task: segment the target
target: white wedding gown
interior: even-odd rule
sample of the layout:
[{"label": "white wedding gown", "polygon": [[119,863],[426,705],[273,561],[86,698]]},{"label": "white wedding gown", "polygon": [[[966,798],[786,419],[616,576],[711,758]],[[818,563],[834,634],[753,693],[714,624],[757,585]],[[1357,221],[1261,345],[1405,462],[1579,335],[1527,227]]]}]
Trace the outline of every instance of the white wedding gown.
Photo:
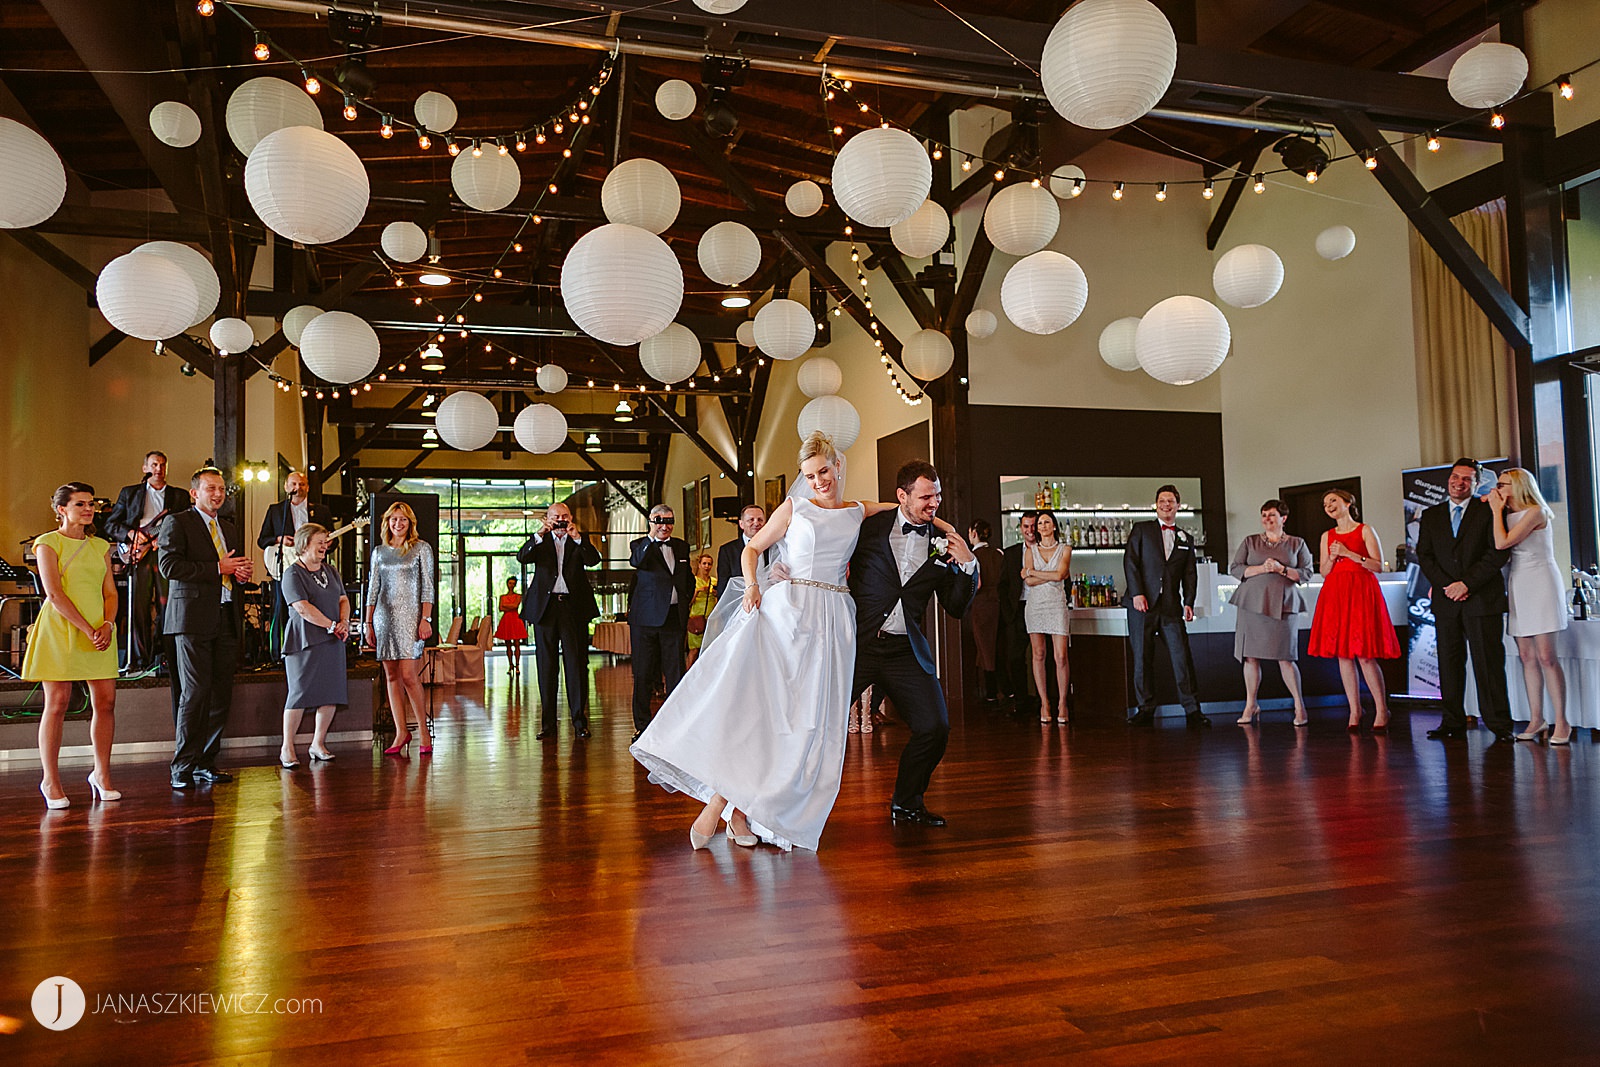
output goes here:
[{"label": "white wedding gown", "polygon": [[788,580],[765,589],[757,612],[738,611],[718,638],[706,646],[630,751],[656,784],[706,800],[719,793],[748,816],[753,831],[770,844],[815,850],[841,783],[855,651],[855,605],[845,587],[847,565],[856,545],[865,510],[858,504],[839,510],[824,509],[810,500],[796,499],[783,545],[791,577],[825,584],[835,590]]}]

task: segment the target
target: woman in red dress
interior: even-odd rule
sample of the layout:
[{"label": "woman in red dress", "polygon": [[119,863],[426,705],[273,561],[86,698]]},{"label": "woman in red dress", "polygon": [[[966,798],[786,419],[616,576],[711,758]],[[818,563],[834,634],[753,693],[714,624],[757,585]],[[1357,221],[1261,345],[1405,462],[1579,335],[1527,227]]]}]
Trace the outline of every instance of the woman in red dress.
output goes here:
[{"label": "woman in red dress", "polygon": [[502,616],[497,626],[495,637],[506,642],[510,673],[520,673],[521,644],[527,640],[527,628],[519,613],[522,597],[517,591],[517,579],[509,576],[506,580],[506,591],[499,599],[498,603]]},{"label": "woman in red dress", "polygon": [[1324,495],[1324,509],[1337,525],[1321,536],[1320,569],[1324,576],[1309,637],[1308,650],[1311,655],[1338,659],[1350,711],[1348,731],[1358,732],[1362,716],[1358,672],[1364,678],[1375,703],[1374,733],[1386,732],[1390,717],[1384,681],[1377,659],[1399,658],[1401,652],[1375,572],[1383,568],[1382,549],[1373,529],[1357,521],[1354,495],[1336,488]]}]

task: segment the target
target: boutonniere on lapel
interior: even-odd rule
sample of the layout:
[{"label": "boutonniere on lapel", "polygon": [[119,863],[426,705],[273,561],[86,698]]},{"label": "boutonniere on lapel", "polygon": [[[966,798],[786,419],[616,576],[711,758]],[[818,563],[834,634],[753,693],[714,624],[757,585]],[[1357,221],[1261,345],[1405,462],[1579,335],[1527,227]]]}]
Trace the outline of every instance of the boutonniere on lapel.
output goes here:
[{"label": "boutonniere on lapel", "polygon": [[1193,548],[1193,538],[1184,528],[1179,527],[1174,530],[1174,548],[1178,547]]},{"label": "boutonniere on lapel", "polygon": [[949,555],[949,538],[945,536],[929,536],[929,558],[938,561],[944,561]]}]

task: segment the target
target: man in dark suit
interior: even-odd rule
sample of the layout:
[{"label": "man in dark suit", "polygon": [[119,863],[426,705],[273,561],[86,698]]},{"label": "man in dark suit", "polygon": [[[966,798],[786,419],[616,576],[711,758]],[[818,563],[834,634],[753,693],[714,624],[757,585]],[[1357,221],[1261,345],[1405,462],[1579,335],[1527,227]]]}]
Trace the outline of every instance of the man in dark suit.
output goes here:
[{"label": "man in dark suit", "polygon": [[849,585],[857,607],[857,649],[851,693],[857,696],[871,684],[892,700],[912,732],[902,755],[890,808],[891,821],[943,826],[946,820],[926,808],[924,795],[932,774],[944,754],[949,734],[948,712],[930,646],[920,627],[929,600],[936,595],[942,608],[956,619],[965,614],[977,590],[977,562],[959,534],[932,525],[943,493],[934,466],[916,459],[902,466],[896,476],[898,507],[864,520],[849,568]]},{"label": "man in dark suit", "polygon": [[651,699],[658,683],[663,683],[669,696],[683,674],[685,638],[693,582],[686,541],[672,536],[675,518],[670,506],[658,503],[649,513],[650,533],[631,543],[630,562],[637,572],[628,612],[634,685],[632,704],[635,742],[651,720]]},{"label": "man in dark suit", "polygon": [[[766,523],[766,512],[760,505],[748,504],[741,510],[738,525],[740,535],[720,547],[717,559],[717,580],[716,595],[719,600],[723,597],[729,582],[733,577],[742,577],[742,551]],[[770,558],[770,548],[766,554]]]},{"label": "man in dark suit", "polygon": [[241,554],[242,541],[235,525],[217,515],[228,497],[221,471],[209,467],[198,470],[191,479],[194,507],[167,517],[159,534],[159,568],[170,584],[164,629],[175,637],[181,688],[175,730],[175,752],[171,765],[171,784],[174,789],[189,789],[198,781],[216,783],[232,781],[232,776],[216,767],[230,705],[232,684],[242,626],[242,589],[239,584],[251,580],[252,562]]},{"label": "man in dark suit", "polygon": [[990,544],[991,528],[987,521],[978,518],[968,529],[971,549],[979,564],[979,586],[969,613],[980,677],[980,695],[985,704],[993,704],[997,697],[998,662],[997,658],[1000,618],[1000,593],[1005,561],[1001,552]]},{"label": "man in dark suit", "polygon": [[1480,714],[1498,742],[1514,738],[1505,675],[1503,632],[1508,599],[1501,569],[1507,562],[1510,552],[1495,548],[1490,507],[1475,496],[1480,467],[1474,459],[1461,458],[1451,468],[1447,483],[1447,501],[1424,510],[1419,521],[1417,552],[1419,567],[1432,586],[1431,607],[1435,620],[1443,711],[1439,727],[1428,732],[1428,738],[1445,740],[1465,738],[1466,721],[1464,705],[1466,657],[1470,648]]},{"label": "man in dark suit", "polygon": [[1192,728],[1210,728],[1211,722],[1202,712],[1196,690],[1195,669],[1184,623],[1194,620],[1193,607],[1198,586],[1195,547],[1191,535],[1175,525],[1181,498],[1175,486],[1163,485],[1156,492],[1155,509],[1158,520],[1133,523],[1124,555],[1128,636],[1132,658],[1137,711],[1129,720],[1131,726],[1153,726],[1156,704],[1153,674],[1152,645],[1158,634],[1167,648],[1187,723]]},{"label": "man in dark suit", "polygon": [[187,491],[166,482],[167,456],[154,449],[145,455],[142,481],[122,488],[103,522],[105,537],[118,546],[119,557],[130,565],[128,603],[131,608],[132,627],[118,626],[119,631],[132,630],[125,634],[124,665],[130,671],[142,671],[155,663],[162,645],[156,609],[166,586],[156,567],[155,542],[160,520],[172,513],[190,508],[192,501]]},{"label": "man in dark suit", "polygon": [[1030,650],[1024,615],[1027,587],[1022,580],[1021,571],[1025,547],[1037,542],[1036,528],[1038,512],[1030,510],[1022,513],[1020,520],[1021,543],[1009,546],[1004,551],[999,593],[1000,607],[1000,687],[1002,692],[1013,700],[1013,711],[1019,715],[1030,714],[1033,709],[1028,696],[1028,658]]},{"label": "man in dark suit", "polygon": [[588,624],[599,612],[585,567],[599,565],[601,558],[598,550],[578,529],[567,503],[558,503],[549,508],[535,533],[516,554],[520,563],[535,567],[525,589],[519,614],[534,631],[541,706],[541,723],[535,739],[542,740],[557,735],[558,661],[565,674],[568,706],[575,738],[585,741],[590,735],[587,708],[586,670],[589,643]]},{"label": "man in dark suit", "polygon": [[[264,515],[257,542],[264,552],[277,545],[283,549],[282,561],[285,565],[293,559],[294,532],[307,522],[314,522],[331,529],[330,517],[325,505],[308,501],[309,479],[305,473],[293,470],[284,481],[285,499],[269,506]],[[282,596],[281,580],[273,580],[274,594],[274,607],[269,636],[270,655],[275,659],[280,658],[282,637],[287,620],[287,606]]]}]

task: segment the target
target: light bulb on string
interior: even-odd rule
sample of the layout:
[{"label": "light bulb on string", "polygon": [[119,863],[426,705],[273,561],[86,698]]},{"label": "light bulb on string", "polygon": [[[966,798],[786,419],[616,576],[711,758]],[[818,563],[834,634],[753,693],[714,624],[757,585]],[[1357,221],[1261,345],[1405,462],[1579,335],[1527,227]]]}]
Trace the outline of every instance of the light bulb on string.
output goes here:
[{"label": "light bulb on string", "polygon": [[1085,187],[1085,179],[1081,178],[1074,178],[1070,195],[1075,198],[1081,195]]},{"label": "light bulb on string", "polygon": [[1207,200],[1214,198],[1214,184],[1212,180],[1206,180],[1202,190],[1202,197]]},{"label": "light bulb on string", "polygon": [[199,0],[196,6],[198,14],[203,17],[208,17],[213,15],[215,9],[213,0]]},{"label": "light bulb on string", "polygon": [[382,117],[380,128],[380,136],[384,139],[389,139],[393,137],[394,131],[391,117],[387,115]]},{"label": "light bulb on string", "polygon": [[1566,100],[1572,100],[1574,97],[1574,90],[1572,82],[1572,78],[1570,74],[1566,74],[1561,76],[1558,80],[1558,91],[1560,96]]},{"label": "light bulb on string", "polygon": [[1258,194],[1264,193],[1266,186],[1264,179],[1264,174],[1258,172],[1254,177],[1253,191]]},{"label": "light bulb on string", "polygon": [[453,157],[459,155],[460,147],[453,138],[447,138],[446,145],[448,153]]},{"label": "light bulb on string", "polygon": [[1124,194],[1124,183],[1118,180],[1114,185],[1112,193],[1112,198],[1117,201],[1123,200]]},{"label": "light bulb on string", "polygon": [[346,121],[354,121],[358,116],[358,111],[354,97],[347,93],[344,97],[344,104],[342,110],[342,114]]},{"label": "light bulb on string", "polygon": [[473,142],[471,153],[474,158],[481,158],[483,153],[481,144],[476,138]]},{"label": "light bulb on string", "polygon": [[255,59],[259,61],[264,61],[270,58],[271,52],[264,34],[258,31],[254,34],[254,41],[253,54]]},{"label": "light bulb on string", "polygon": [[1318,181],[1319,175],[1316,170],[1312,169],[1307,171],[1305,178],[1308,184],[1314,184]]},{"label": "light bulb on string", "polygon": [[499,155],[505,156],[509,154],[509,148],[504,142],[503,138],[497,137],[495,141]]},{"label": "light bulb on string", "polygon": [[1505,117],[1500,111],[1495,111],[1491,113],[1490,123],[1491,127],[1496,130],[1503,129],[1507,123]]},{"label": "light bulb on string", "polygon": [[317,95],[321,89],[321,84],[319,79],[306,68],[302,67],[301,73],[305,90],[309,95]]},{"label": "light bulb on string", "polygon": [[1155,195],[1155,199],[1159,202],[1164,202],[1167,198],[1167,182],[1159,182]]},{"label": "light bulb on string", "polygon": [[1369,171],[1377,169],[1378,163],[1377,157],[1373,153],[1366,151],[1362,151],[1361,156],[1364,165]]},{"label": "light bulb on string", "polygon": [[425,130],[419,129],[418,134],[418,146],[420,150],[428,150],[431,146],[431,140]]},{"label": "light bulb on string", "polygon": [[1426,147],[1429,152],[1438,152],[1441,147],[1441,141],[1436,131],[1430,131],[1426,141]]}]

